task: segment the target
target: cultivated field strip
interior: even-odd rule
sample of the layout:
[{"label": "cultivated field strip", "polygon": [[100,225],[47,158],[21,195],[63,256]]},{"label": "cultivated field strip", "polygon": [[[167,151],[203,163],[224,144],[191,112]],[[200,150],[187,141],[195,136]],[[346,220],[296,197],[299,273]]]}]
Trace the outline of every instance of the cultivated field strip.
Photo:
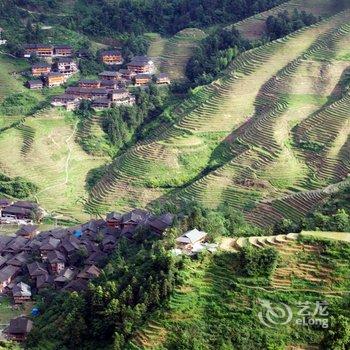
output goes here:
[{"label": "cultivated field strip", "polygon": [[[333,78],[317,81],[318,74],[324,70],[326,65],[333,65],[332,61],[324,63],[314,60],[315,55],[321,56],[330,48],[334,51],[349,34],[349,12],[343,12],[330,19],[259,48],[244,53],[233,62],[224,77],[207,86],[197,89],[191,98],[175,109],[179,123],[160,132],[147,141],[137,145],[115,160],[108,172],[93,189],[91,198],[86,204],[87,211],[92,212],[111,206],[129,207],[134,204],[144,206],[156,200],[185,198],[199,200],[212,207],[224,202],[235,207],[248,209],[263,200],[282,198],[287,195],[285,213],[291,212],[287,210],[289,197],[299,199],[298,191],[316,190],[315,194],[306,195],[300,201],[306,203],[298,215],[310,209],[308,201],[320,201],[323,197],[306,179],[314,173],[299,150],[289,146],[293,126],[310,118],[325,105],[324,109],[329,108],[326,104],[328,96],[335,88],[343,72],[344,62],[330,71]],[[171,182],[187,171],[182,162],[182,157],[193,154],[197,157],[208,157],[213,147],[211,136],[222,134],[222,165],[179,191],[172,191],[170,186],[163,188],[153,184]],[[271,224],[284,215],[283,209],[275,211],[269,207],[272,219],[266,219]],[[297,83],[301,72],[306,72],[302,82]],[[248,217],[254,219],[254,215]]]}]

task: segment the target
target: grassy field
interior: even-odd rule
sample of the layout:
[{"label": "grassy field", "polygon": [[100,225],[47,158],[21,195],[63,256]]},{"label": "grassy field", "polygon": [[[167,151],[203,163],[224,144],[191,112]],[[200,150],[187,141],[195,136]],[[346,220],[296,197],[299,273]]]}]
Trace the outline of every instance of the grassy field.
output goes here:
[{"label": "grassy field", "polygon": [[[332,248],[330,252],[321,245],[304,243],[286,239],[284,243],[269,242],[266,246],[275,247],[279,252],[278,264],[271,278],[256,277],[252,278],[244,277],[239,272],[236,253],[219,252],[213,256],[207,256],[203,259],[189,261],[183,273],[183,283],[171,298],[169,305],[165,313],[154,314],[150,321],[131,340],[127,349],[148,349],[161,350],[169,348],[169,344],[186,344],[187,348],[195,348],[194,344],[201,344],[201,349],[250,349],[253,344],[267,344],[264,348],[295,349],[316,349],[323,336],[322,329],[314,327],[302,327],[295,322],[299,310],[298,303],[310,303],[311,307],[319,300],[328,302],[330,315],[334,315],[343,309],[349,285],[349,262],[345,261],[340,249]],[[294,316],[289,323],[266,326],[260,322],[258,314],[263,310],[262,301],[268,301],[280,305],[285,302],[291,309]],[[329,263],[329,254],[339,254]],[[349,314],[344,308],[343,313]]]},{"label": "grassy field", "polygon": [[[346,151],[348,127],[348,98],[345,87],[348,62],[339,59],[339,52],[344,53],[349,46],[350,28],[347,24],[350,17],[350,12],[346,11],[318,24],[299,31],[287,37],[244,53],[231,64],[224,77],[207,86],[195,89],[190,97],[172,111],[178,122],[165,130],[160,128],[153,138],[138,144],[116,159],[107,173],[95,187],[86,208],[90,212],[116,206],[120,209],[135,206],[146,206],[160,200],[195,199],[211,207],[224,203],[247,211],[247,218],[258,225],[270,225],[283,217],[301,217],[327,195],[326,186],[343,180],[348,170]],[[313,143],[322,144],[322,151],[308,149]]]},{"label": "grassy field", "polygon": [[0,152],[1,156],[0,167],[2,172],[10,176],[21,176],[28,179],[39,186],[39,191],[36,196],[39,203],[48,211],[57,214],[62,214],[67,218],[84,219],[88,217],[82,211],[83,200],[88,195],[85,186],[86,176],[90,170],[103,164],[106,159],[87,155],[75,141],[76,131],[76,122],[65,112],[51,108],[41,111],[33,117],[27,118],[20,127],[7,130],[0,134]]},{"label": "grassy field", "polygon": [[348,232],[332,232],[312,231],[303,231],[302,230],[301,235],[307,236],[305,237],[310,236],[321,239],[328,239],[340,241],[350,242],[350,233]]}]

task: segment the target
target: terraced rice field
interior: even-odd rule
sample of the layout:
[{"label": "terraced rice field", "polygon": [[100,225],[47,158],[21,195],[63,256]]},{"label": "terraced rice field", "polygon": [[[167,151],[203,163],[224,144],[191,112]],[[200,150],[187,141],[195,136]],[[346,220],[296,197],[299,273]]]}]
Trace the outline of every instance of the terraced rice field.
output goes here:
[{"label": "terraced rice field", "polygon": [[335,293],[342,291],[336,287],[338,276],[336,270],[341,269],[349,263],[345,261],[339,261],[336,266],[329,266],[329,260],[322,258],[323,249],[321,245],[313,244],[306,244],[298,241],[298,237],[307,236],[317,237],[321,240],[330,238],[341,241],[349,242],[349,238],[346,233],[314,232],[303,232],[299,234],[292,233],[273,236],[251,237],[246,237],[226,239],[221,246],[222,249],[230,251],[238,251],[248,245],[260,249],[268,247],[272,247],[278,250],[280,257],[277,267],[270,281],[271,285],[274,289],[285,289],[289,290],[306,288],[305,290],[313,289],[327,293]]},{"label": "terraced rice field", "polygon": [[314,0],[310,1],[296,0],[286,2],[267,11],[260,13],[236,23],[235,26],[246,39],[253,40],[258,40],[263,36],[266,30],[266,26],[265,23],[267,18],[272,15],[275,16],[280,12],[288,11],[286,12],[291,13],[296,9],[299,11],[304,11],[312,14],[315,16],[329,17],[335,14],[339,11],[343,10],[343,5],[337,0]]},{"label": "terraced rice field", "polygon": [[[343,58],[347,47],[350,51],[350,11],[345,11],[329,19],[276,41],[244,53],[233,62],[224,77],[207,86],[196,89],[192,97],[182,103],[174,111],[179,121],[172,127],[158,130],[152,138],[135,146],[115,160],[105,177],[96,185],[86,206],[86,211],[93,212],[109,206],[123,208],[135,206],[146,206],[160,200],[195,199],[210,207],[225,203],[236,208],[246,210],[248,219],[259,225],[270,226],[283,217],[296,218],[302,217],[333,191],[337,190],[337,184],[344,180],[349,169],[348,149],[349,113],[348,97],[343,87],[350,61]],[[302,146],[301,141],[307,144],[322,144],[322,151],[311,151]]]},{"label": "terraced rice field", "polygon": [[19,127],[6,130],[0,134],[0,170],[10,177],[21,176],[35,183],[40,188],[35,199],[49,212],[63,215],[63,218],[84,220],[89,217],[82,212],[83,200],[87,195],[85,187],[86,177],[90,170],[103,164],[105,159],[97,157],[88,156],[74,140],[76,132],[76,123],[67,118],[64,112],[54,109],[44,109],[32,117],[28,118]]},{"label": "terraced rice field", "polygon": [[[300,301],[313,303],[317,300],[325,300],[330,303],[341,302],[342,298],[349,294],[346,290],[349,262],[334,258],[332,270],[323,257],[322,246],[303,243],[298,240],[298,234],[273,236],[241,238],[231,239],[237,251],[249,243],[259,249],[266,247],[275,247],[279,252],[279,261],[274,273],[271,278],[249,278],[241,276],[232,249],[228,253],[220,251],[201,262],[197,260],[191,260],[185,270],[183,276],[183,284],[177,288],[171,297],[166,311],[158,314],[150,315],[150,320],[133,337],[126,347],[127,350],[151,349],[158,350],[168,348],[169,340],[173,338],[176,344],[183,333],[188,332],[203,343],[210,338],[207,348],[214,349],[220,348],[216,343],[219,337],[221,346],[228,339],[242,336],[246,339],[251,339],[248,328],[252,329],[259,334],[263,332],[268,337],[278,334],[283,337],[286,348],[291,349],[306,349],[319,348],[310,344],[318,344],[322,338],[322,334],[315,333],[310,337],[312,330],[308,328],[307,339],[303,341],[300,330],[291,325],[275,326],[271,329],[260,324],[257,314],[259,311],[258,300],[263,299],[278,303],[282,301],[288,303],[292,307]],[[237,324],[238,320],[244,329],[230,328],[230,323]],[[222,330],[223,320],[227,327],[228,333]],[[248,318],[252,322],[247,326]],[[305,342],[310,345],[304,347]]]},{"label": "terraced rice field", "polygon": [[194,50],[197,46],[199,41],[205,37],[205,33],[198,29],[192,28],[188,28],[179,32],[171,38],[163,38],[158,35],[153,37],[151,43],[148,54],[155,62],[160,72],[163,72],[168,74],[172,80],[185,80],[185,67]]}]

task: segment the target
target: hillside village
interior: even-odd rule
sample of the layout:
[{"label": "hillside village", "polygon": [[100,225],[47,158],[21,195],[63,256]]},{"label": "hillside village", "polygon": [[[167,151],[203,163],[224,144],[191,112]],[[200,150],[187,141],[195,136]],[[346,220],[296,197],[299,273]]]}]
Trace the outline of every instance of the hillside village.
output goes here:
[{"label": "hillside village", "polygon": [[[34,295],[47,288],[52,289],[70,291],[80,291],[86,288],[90,279],[97,278],[101,273],[101,269],[105,266],[108,256],[113,253],[118,241],[122,239],[132,240],[138,234],[156,235],[161,237],[172,224],[174,217],[171,213],[159,216],[155,216],[144,210],[136,209],[130,212],[123,214],[112,212],[108,214],[105,219],[92,220],[84,224],[66,228],[57,228],[40,232],[38,225],[32,224],[23,225],[12,236],[0,236],[0,294],[12,296],[14,304],[22,304],[33,300]],[[29,330],[21,333],[14,332],[10,322],[10,327],[4,331],[9,339],[23,341]],[[11,205],[1,211],[4,218],[10,213],[14,217],[21,219],[29,215],[14,212],[15,205]],[[20,317],[20,320],[15,319],[14,324],[20,323],[22,328],[26,328],[32,322],[25,317]]]},{"label": "hillside village", "polygon": [[[92,101],[92,108],[99,110],[114,106],[125,105],[132,106],[135,102],[135,98],[133,94],[129,92],[128,87],[147,87],[152,81],[159,85],[167,85],[171,82],[169,76],[164,73],[156,74],[156,68],[154,62],[147,56],[134,56],[131,61],[127,63],[125,68],[119,68],[125,62],[119,50],[105,50],[100,53],[99,58],[102,63],[109,67],[116,67],[120,69],[116,70],[107,70],[100,73],[98,80],[89,80],[83,79],[78,82],[77,86],[70,86],[66,88],[65,93],[52,98],[51,105],[57,107],[63,107],[70,111],[78,108],[81,100],[88,100]],[[70,45],[28,44],[23,46],[23,57],[29,59],[34,57],[42,60],[32,64],[31,71],[31,75],[34,79],[27,81],[26,86],[32,90],[39,90],[45,87],[50,88],[65,84],[69,78],[79,72],[78,61],[80,54],[74,51]]]},{"label": "hillside village", "polygon": [[[175,215],[168,213],[156,216],[146,210],[136,209],[124,214],[113,212],[108,213],[104,219],[94,219],[82,224],[67,228],[59,227],[41,231],[38,223],[45,213],[35,202],[21,201],[13,202],[3,197],[0,201],[1,210],[0,223],[20,225],[18,230],[11,235],[0,235],[0,295],[7,296],[11,298],[14,305],[23,305],[34,300],[36,294],[46,289],[61,291],[73,291],[80,292],[86,288],[90,280],[98,278],[109,257],[113,252],[118,242],[123,239],[132,240],[154,235],[158,237],[165,236],[168,228],[172,226]],[[207,233],[193,228],[176,239],[176,246],[171,252],[175,255],[194,255],[203,250],[214,252],[217,248],[217,244],[206,243]],[[24,315],[11,320],[9,325],[3,332],[8,339],[23,342],[33,326],[30,318]]]}]

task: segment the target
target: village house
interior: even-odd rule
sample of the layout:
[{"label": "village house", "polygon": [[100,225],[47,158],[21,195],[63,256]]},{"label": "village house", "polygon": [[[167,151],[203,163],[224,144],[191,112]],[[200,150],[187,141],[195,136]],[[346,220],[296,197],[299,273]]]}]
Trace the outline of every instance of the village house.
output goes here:
[{"label": "village house", "polygon": [[197,244],[204,242],[207,236],[207,233],[196,229],[191,230],[185,233],[181,236],[176,239],[176,242],[179,249],[187,251],[191,251],[195,246]]},{"label": "village house", "polygon": [[171,226],[174,220],[174,215],[169,213],[165,214],[164,214],[159,217],[156,217],[150,220],[149,222],[150,230],[159,235],[163,234],[167,228]]},{"label": "village house", "polygon": [[30,286],[22,282],[20,282],[14,286],[12,290],[12,293],[15,304],[21,304],[27,301],[30,301],[32,295]]},{"label": "village house", "polygon": [[84,88],[89,88],[93,89],[100,88],[101,86],[101,81],[97,80],[80,80],[78,84],[79,87]]},{"label": "village house", "polygon": [[43,262],[46,262],[48,253],[51,251],[52,251],[56,250],[61,242],[60,240],[52,237],[49,237],[45,239],[39,249],[42,259]]},{"label": "village house", "polygon": [[68,110],[74,110],[77,108],[78,108],[80,101],[78,97],[70,94],[66,94],[65,92],[65,94],[54,96],[51,101],[51,105],[55,107],[65,107],[67,111]]},{"label": "village house", "polygon": [[6,218],[6,217],[18,219],[31,219],[33,214],[32,210],[11,205],[3,209],[1,212],[2,217]]},{"label": "village house", "polygon": [[121,65],[123,62],[123,60],[121,52],[117,50],[109,50],[107,51],[103,51],[101,54],[101,58],[103,63],[107,65]]},{"label": "village house", "polygon": [[72,87],[68,87],[65,92],[66,94],[78,97],[82,99],[91,99],[92,95],[92,89],[90,88],[85,88],[73,86]]},{"label": "village house", "polygon": [[54,54],[55,56],[68,57],[73,55],[73,50],[71,46],[69,45],[55,45],[54,48]]},{"label": "village house", "polygon": [[134,79],[135,86],[143,86],[148,85],[151,81],[152,83],[152,75],[144,73],[140,73],[135,76]]},{"label": "village house", "polygon": [[6,264],[9,265],[19,267],[21,268],[25,266],[28,261],[30,257],[28,253],[24,251],[22,251],[14,256],[8,260],[7,260]]},{"label": "village house", "polygon": [[29,238],[34,238],[39,232],[38,226],[36,225],[23,225],[16,233],[17,236],[21,236]]},{"label": "village house", "polygon": [[65,83],[66,79],[65,75],[61,73],[57,72],[52,72],[50,73],[44,77],[44,86],[51,88],[54,87],[62,85]]},{"label": "village house", "polygon": [[116,81],[121,78],[121,73],[120,73],[116,71],[104,71],[100,73],[99,76],[101,79],[102,80],[114,80]]},{"label": "village house", "polygon": [[111,107],[111,101],[109,99],[103,98],[98,98],[94,100],[92,104],[92,108],[96,109],[94,110],[99,110],[106,109]]},{"label": "village house", "polygon": [[31,74],[35,77],[41,76],[47,74],[51,72],[51,65],[46,63],[41,62],[39,63],[34,63],[31,68]]},{"label": "village house", "polygon": [[117,101],[129,99],[131,95],[128,90],[124,89],[114,89],[109,92],[109,96],[112,102]]},{"label": "village house", "polygon": [[130,63],[127,64],[127,69],[136,73],[144,73],[151,74],[155,71],[155,67],[154,63],[149,57],[145,56],[135,56]]},{"label": "village house", "polygon": [[161,73],[156,76],[156,84],[163,85],[167,85],[171,83],[169,76],[165,73]]},{"label": "village house", "polygon": [[32,90],[38,90],[43,88],[44,86],[43,82],[41,81],[43,80],[29,80],[27,83],[27,87]]},{"label": "village house", "polygon": [[55,250],[53,251],[49,251],[47,255],[47,261],[53,274],[57,275],[61,273],[65,268],[66,259],[65,256],[59,251]]},{"label": "village house", "polygon": [[21,342],[25,341],[29,333],[32,329],[33,327],[33,323],[29,318],[24,316],[20,316],[11,320],[10,323],[9,327],[7,328],[3,331],[6,336],[7,339],[10,340],[14,341]]},{"label": "village house", "polygon": [[29,264],[27,264],[27,268],[29,275],[32,279],[36,279],[39,276],[44,275],[48,275],[48,272],[43,263],[37,262],[33,262]]},{"label": "village house", "polygon": [[108,91],[104,88],[95,88],[97,89],[93,89],[92,88],[91,93],[93,99],[99,98],[102,98],[107,99],[108,97]]},{"label": "village house", "polygon": [[108,90],[112,90],[117,88],[119,84],[120,81],[112,80],[101,80],[100,83],[100,87]]},{"label": "village house", "polygon": [[129,69],[120,69],[119,71],[121,74],[123,79],[127,79],[125,80],[130,81],[134,78],[137,73],[136,72]]},{"label": "village house", "polygon": [[5,289],[14,279],[18,274],[20,271],[20,267],[15,266],[11,265],[8,265],[6,266],[0,270],[0,293],[3,293]]},{"label": "village house", "polygon": [[78,72],[78,68],[77,64],[72,58],[68,57],[59,57],[55,63],[55,68],[56,66],[57,71],[67,76],[70,76]]},{"label": "village house", "polygon": [[27,44],[25,45],[24,46],[24,57],[27,58],[31,57],[31,56],[35,55],[39,57],[52,57],[54,52],[54,49],[52,45],[48,44]]},{"label": "village house", "polygon": [[88,279],[88,280],[99,277],[100,273],[101,275],[101,270],[97,267],[94,265],[89,265],[91,266],[87,266],[76,276],[79,278],[84,279]]},{"label": "village house", "polygon": [[65,83],[66,79],[65,75],[61,73],[57,72],[51,72],[45,76],[45,82],[46,86],[51,87],[59,86]]},{"label": "village house", "polygon": [[106,217],[107,226],[110,227],[114,228],[118,228],[121,226],[122,220],[122,214],[114,212],[110,212],[112,213],[108,213]]}]

